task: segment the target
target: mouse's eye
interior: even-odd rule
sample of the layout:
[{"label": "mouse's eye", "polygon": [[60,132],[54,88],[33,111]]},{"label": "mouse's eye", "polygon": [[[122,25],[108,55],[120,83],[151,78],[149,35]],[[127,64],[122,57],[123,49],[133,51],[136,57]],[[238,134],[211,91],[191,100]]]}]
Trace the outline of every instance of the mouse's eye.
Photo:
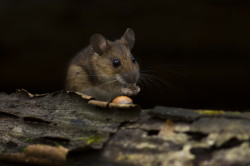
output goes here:
[{"label": "mouse's eye", "polygon": [[116,59],[114,59],[113,62],[113,66],[116,67],[120,66],[121,64],[120,60]]},{"label": "mouse's eye", "polygon": [[131,59],[134,64],[136,61],[136,60],[132,55]]}]

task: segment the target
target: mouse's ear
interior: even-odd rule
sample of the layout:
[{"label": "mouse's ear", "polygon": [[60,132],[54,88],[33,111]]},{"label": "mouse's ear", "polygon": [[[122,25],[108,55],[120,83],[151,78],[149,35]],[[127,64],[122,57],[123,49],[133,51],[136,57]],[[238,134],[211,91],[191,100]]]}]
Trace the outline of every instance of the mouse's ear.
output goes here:
[{"label": "mouse's ear", "polygon": [[122,44],[123,44],[129,48],[130,49],[132,49],[134,45],[135,40],[135,36],[134,32],[131,28],[127,28],[127,29],[121,38],[121,40]]},{"label": "mouse's ear", "polygon": [[96,34],[92,35],[90,39],[90,43],[95,52],[99,54],[100,55],[102,55],[105,51],[107,48],[107,42],[104,36],[103,36],[99,34]]}]

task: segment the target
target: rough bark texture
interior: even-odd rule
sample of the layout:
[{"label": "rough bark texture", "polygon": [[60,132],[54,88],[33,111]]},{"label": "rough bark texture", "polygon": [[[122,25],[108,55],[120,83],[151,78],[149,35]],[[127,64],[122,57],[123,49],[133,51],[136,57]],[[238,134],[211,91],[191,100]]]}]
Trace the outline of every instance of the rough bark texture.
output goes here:
[{"label": "rough bark texture", "polygon": [[13,163],[24,164],[49,165],[148,165],[213,166],[225,165],[229,166],[240,165],[250,165],[250,147],[249,143],[250,133],[250,112],[228,112],[212,110],[196,110],[164,107],[158,106],[154,108],[146,110],[140,110],[139,106],[131,104],[127,105],[112,104],[103,102],[96,101],[90,97],[77,93],[61,91],[50,94],[36,95],[31,94],[24,90],[20,90],[15,93],[11,94],[0,93],[0,98],[0,164],[13,165]]}]

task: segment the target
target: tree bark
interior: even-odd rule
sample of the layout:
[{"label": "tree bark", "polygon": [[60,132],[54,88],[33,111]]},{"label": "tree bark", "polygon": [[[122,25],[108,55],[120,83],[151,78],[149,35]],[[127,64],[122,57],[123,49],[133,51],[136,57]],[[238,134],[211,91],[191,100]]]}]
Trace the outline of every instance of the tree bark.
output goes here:
[{"label": "tree bark", "polygon": [[0,165],[13,163],[43,165],[145,165],[174,165],[193,166],[246,165],[250,165],[250,149],[249,144],[250,132],[250,112],[230,112],[211,110],[197,110],[156,106],[152,109],[144,110],[137,105],[133,104],[117,104],[98,101],[88,96],[78,93],[63,91],[47,94],[34,95],[24,90],[19,90],[15,93],[11,94],[0,93]]}]

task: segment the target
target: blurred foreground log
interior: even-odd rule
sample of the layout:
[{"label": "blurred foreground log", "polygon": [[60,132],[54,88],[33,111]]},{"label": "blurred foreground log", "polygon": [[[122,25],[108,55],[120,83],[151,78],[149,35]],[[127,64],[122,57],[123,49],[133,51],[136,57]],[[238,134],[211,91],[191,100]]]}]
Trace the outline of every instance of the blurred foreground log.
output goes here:
[{"label": "blurred foreground log", "polygon": [[57,165],[153,165],[178,165],[189,166],[198,165],[202,166],[237,165],[250,165],[250,147],[249,143],[250,135],[250,112],[228,112],[212,110],[197,110],[163,107],[157,106],[154,108],[146,110],[141,110],[139,106],[132,104],[117,104],[98,101],[88,96],[78,93],[62,91],[49,94],[35,95],[31,94],[24,90],[20,90],[15,93],[11,94],[0,93],[0,165],[14,164]]}]

